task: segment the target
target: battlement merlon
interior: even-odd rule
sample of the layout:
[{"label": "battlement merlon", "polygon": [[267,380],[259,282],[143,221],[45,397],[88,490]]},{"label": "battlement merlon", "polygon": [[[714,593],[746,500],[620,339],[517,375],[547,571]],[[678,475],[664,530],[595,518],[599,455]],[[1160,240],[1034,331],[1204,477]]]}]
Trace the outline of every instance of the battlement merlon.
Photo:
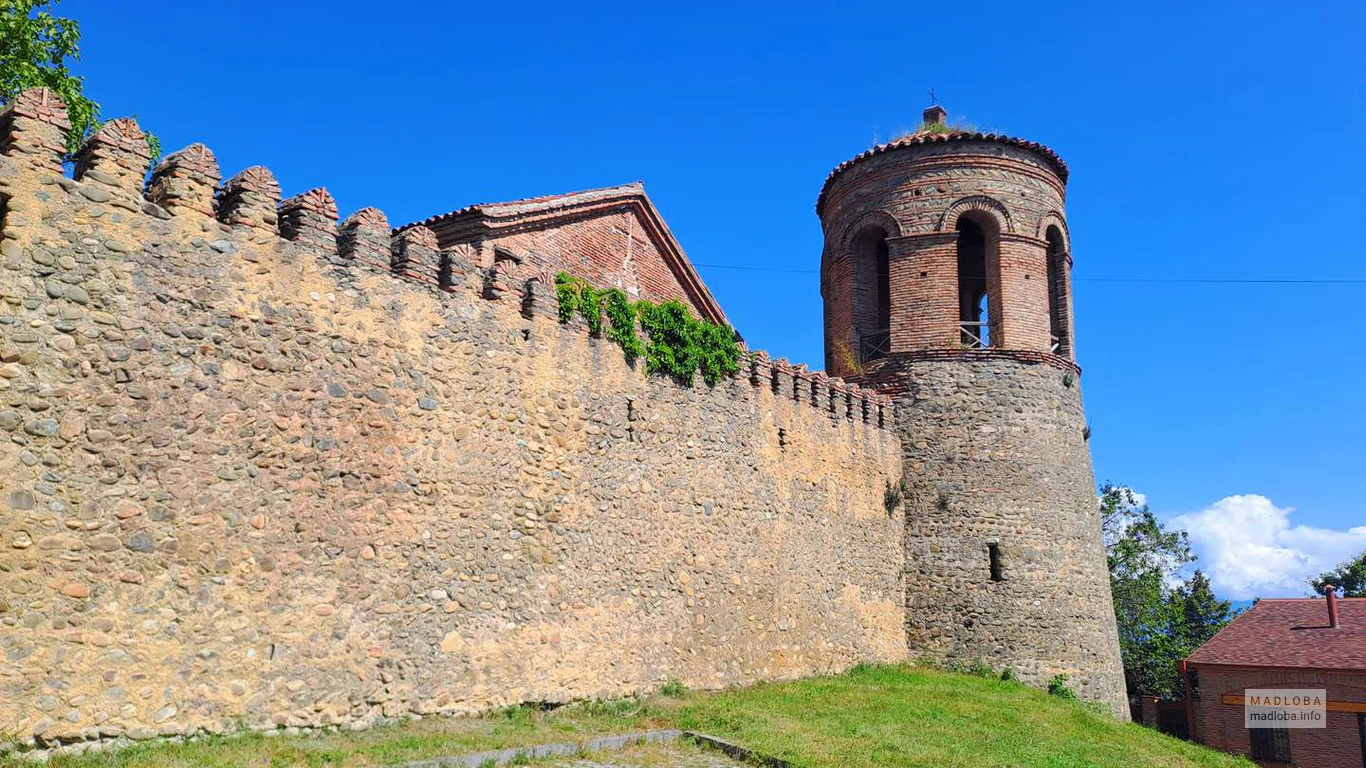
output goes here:
[{"label": "battlement merlon", "polygon": [[316,188],[280,201],[278,212],[280,234],[286,239],[297,242],[304,242],[330,257],[336,255],[338,246],[337,229],[338,212],[335,201],[325,188]]},{"label": "battlement merlon", "polygon": [[37,88],[23,91],[0,111],[0,155],[22,160],[35,166],[60,173],[65,150],[66,135],[70,129],[65,103],[49,88]]},{"label": "battlement merlon", "polygon": [[[195,143],[161,158],[144,184],[150,162],[145,133],[130,117],[109,120],[86,141],[75,157],[75,178],[62,182],[92,200],[115,199],[131,213],[216,223],[257,243],[287,242],[316,251],[321,261],[343,268],[366,268],[449,293],[461,287],[486,299],[513,303],[526,318],[558,316],[557,299],[546,277],[527,265],[504,259],[480,270],[464,244],[442,251],[432,229],[418,224],[392,231],[382,210],[363,207],[339,223],[336,201],[320,186],[282,200],[280,184],[265,166],[248,167],[221,183],[218,162],[206,145]],[[745,350],[732,380],[829,414],[834,422],[848,421],[890,430],[892,399],[875,391],[843,386],[842,382],[783,359],[773,361],[764,350]],[[0,198],[9,199],[7,174],[60,175],[67,121],[64,103],[45,88],[24,91],[0,112],[0,156],[9,161],[0,177]],[[15,230],[23,217],[16,216],[6,229]]]},{"label": "battlement merlon", "polygon": [[144,190],[144,179],[152,159],[146,134],[132,118],[115,118],[104,123],[88,137],[74,156],[74,177],[76,181],[92,180],[107,186],[110,190],[124,198],[139,198]]},{"label": "battlement merlon", "polygon": [[[449,290],[452,286],[452,263],[449,255],[441,252],[435,234],[427,227],[417,226],[389,235],[391,267],[395,273],[434,283],[442,289]],[[387,235],[387,231],[383,231],[376,227],[377,234]],[[388,221],[383,221],[386,229]]]},{"label": "battlement merlon", "polygon": [[174,214],[189,212],[208,218],[215,217],[214,196],[221,179],[219,166],[213,153],[203,144],[195,143],[161,158],[154,169],[147,187],[147,196],[150,201]]},{"label": "battlement merlon", "polygon": [[225,181],[219,191],[216,208],[216,219],[226,224],[252,228],[263,234],[279,233],[278,226],[279,220],[277,211],[281,195],[280,185],[271,172],[263,166],[253,166],[242,171]]}]

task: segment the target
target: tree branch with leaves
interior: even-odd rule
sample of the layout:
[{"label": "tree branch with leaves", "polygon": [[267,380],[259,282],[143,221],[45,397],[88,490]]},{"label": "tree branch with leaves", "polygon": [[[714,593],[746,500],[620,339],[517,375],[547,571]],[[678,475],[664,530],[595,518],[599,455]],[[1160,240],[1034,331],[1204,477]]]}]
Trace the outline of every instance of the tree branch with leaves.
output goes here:
[{"label": "tree branch with leaves", "polygon": [[1100,489],[1100,510],[1126,682],[1129,695],[1146,694],[1178,699],[1184,690],[1175,664],[1208,640],[1232,618],[1230,601],[1217,600],[1205,575],[1199,570],[1182,583],[1178,576],[1184,567],[1196,560],[1184,531],[1167,529],[1129,488],[1107,484]]},{"label": "tree branch with leaves", "polygon": [[1340,565],[1334,569],[1323,573],[1318,577],[1308,582],[1315,592],[1322,595],[1326,585],[1333,585],[1342,591],[1344,597],[1366,597],[1366,552],[1362,552],[1359,556]]},{"label": "tree branch with leaves", "polygon": [[[68,63],[80,60],[80,26],[75,20],[56,16],[53,11],[58,0],[0,0],[0,101],[8,102],[24,90],[46,86],[66,103],[71,128],[66,141],[68,156],[73,155],[89,135],[103,123],[100,105],[84,94],[84,78],[72,73]],[[150,132],[147,139],[153,160],[160,155],[160,141]]]}]

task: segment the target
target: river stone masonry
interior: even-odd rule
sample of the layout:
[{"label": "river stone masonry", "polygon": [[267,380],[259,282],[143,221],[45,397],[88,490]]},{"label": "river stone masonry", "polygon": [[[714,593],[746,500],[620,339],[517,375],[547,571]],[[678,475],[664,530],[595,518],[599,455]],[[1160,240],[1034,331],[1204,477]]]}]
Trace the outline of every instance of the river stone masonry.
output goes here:
[{"label": "river stone masonry", "polygon": [[888,510],[883,493],[903,475],[890,398],[756,353],[717,387],[685,387],[627,365],[617,347],[555,317],[554,290],[516,260],[474,263],[467,248],[446,249],[422,226],[393,233],[381,211],[364,208],[339,223],[336,203],[320,188],[285,199],[269,170],[252,167],[223,181],[211,151],[197,144],[161,159],[145,186],[146,146],[136,122],[112,121],[94,135],[77,159],[74,180],[61,172],[64,107],[48,90],[26,91],[0,113],[0,652],[0,731],[41,746],[114,737],[141,738],[246,727],[364,726],[378,718],[640,692],[675,678],[692,687],[714,687],[839,670],[859,662],[906,658],[903,520]]}]

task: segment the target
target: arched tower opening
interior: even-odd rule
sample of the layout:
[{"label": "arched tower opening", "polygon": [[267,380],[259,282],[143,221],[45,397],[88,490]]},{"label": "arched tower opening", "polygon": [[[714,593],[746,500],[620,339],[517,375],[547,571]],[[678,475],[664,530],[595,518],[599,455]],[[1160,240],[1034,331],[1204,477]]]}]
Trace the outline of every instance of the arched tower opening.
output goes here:
[{"label": "arched tower opening", "polygon": [[984,348],[993,346],[999,338],[1000,303],[993,286],[997,281],[991,279],[991,274],[998,262],[999,228],[992,217],[973,212],[961,214],[956,224],[957,240],[956,244],[958,281],[959,340],[964,348]]},{"label": "arched tower opening", "polygon": [[850,243],[852,269],[854,281],[853,322],[859,360],[864,363],[884,357],[890,352],[890,287],[888,233],[880,226],[870,226],[857,233]]},{"label": "arched tower opening", "polygon": [[1068,307],[1069,301],[1066,274],[1068,254],[1065,239],[1058,226],[1051,225],[1047,228],[1045,236],[1047,243],[1047,270],[1050,335],[1050,351],[1061,356],[1070,358],[1072,354],[1072,345],[1069,329]]}]

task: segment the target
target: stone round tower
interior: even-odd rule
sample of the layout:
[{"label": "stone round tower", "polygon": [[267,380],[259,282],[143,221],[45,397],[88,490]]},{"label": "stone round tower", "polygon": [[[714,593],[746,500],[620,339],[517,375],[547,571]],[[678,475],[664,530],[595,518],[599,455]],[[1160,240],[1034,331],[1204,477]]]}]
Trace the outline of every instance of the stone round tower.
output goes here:
[{"label": "stone round tower", "polygon": [[834,169],[816,203],[826,237],[821,270],[827,371],[894,395],[905,460],[907,640],[911,654],[965,665],[981,661],[1040,686],[1061,672],[1082,697],[1106,703],[1127,719],[1126,697],[1075,356],[1069,275],[1072,260],[1064,207],[1067,167],[1054,152],[1032,141],[949,128],[942,107],[926,109],[923,130],[871,149]]}]

